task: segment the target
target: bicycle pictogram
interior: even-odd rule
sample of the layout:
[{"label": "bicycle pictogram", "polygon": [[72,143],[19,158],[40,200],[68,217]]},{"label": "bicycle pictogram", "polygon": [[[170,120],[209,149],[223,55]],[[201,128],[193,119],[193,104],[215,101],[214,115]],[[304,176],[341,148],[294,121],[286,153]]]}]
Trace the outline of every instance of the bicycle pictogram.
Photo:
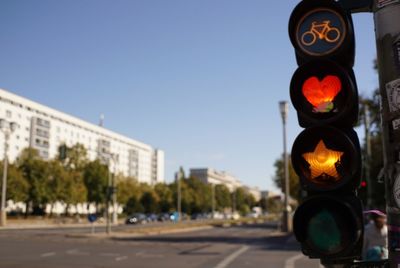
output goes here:
[{"label": "bicycle pictogram", "polygon": [[301,39],[302,44],[306,46],[310,46],[316,43],[318,39],[323,40],[329,43],[333,43],[337,41],[340,37],[340,32],[338,28],[329,26],[330,22],[330,20],[326,20],[318,24],[318,22],[317,21],[313,21],[311,25],[311,30],[307,31],[302,34]]}]

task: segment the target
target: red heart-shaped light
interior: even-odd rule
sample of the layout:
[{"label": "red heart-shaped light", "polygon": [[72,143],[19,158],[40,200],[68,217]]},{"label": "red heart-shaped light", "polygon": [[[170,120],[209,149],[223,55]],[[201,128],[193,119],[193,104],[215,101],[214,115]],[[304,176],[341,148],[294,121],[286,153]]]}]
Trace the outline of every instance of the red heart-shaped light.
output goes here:
[{"label": "red heart-shaped light", "polygon": [[326,75],[321,82],[316,76],[308,78],[304,83],[302,88],[302,92],[306,99],[310,103],[315,107],[320,107],[328,103],[331,103],[336,96],[340,91],[342,87],[339,77],[331,75]]}]

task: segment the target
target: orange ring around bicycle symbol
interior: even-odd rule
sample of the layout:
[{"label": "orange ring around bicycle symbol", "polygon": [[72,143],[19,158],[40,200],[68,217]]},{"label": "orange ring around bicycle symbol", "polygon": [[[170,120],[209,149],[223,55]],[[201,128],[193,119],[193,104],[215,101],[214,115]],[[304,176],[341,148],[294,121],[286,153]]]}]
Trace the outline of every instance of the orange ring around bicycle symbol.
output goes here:
[{"label": "orange ring around bicycle symbol", "polygon": [[329,43],[333,43],[339,40],[341,34],[338,28],[329,26],[330,22],[330,20],[325,20],[320,23],[319,24],[316,20],[312,22],[310,30],[303,33],[301,37],[301,43],[305,46],[310,46],[314,44],[319,40],[323,40]]}]

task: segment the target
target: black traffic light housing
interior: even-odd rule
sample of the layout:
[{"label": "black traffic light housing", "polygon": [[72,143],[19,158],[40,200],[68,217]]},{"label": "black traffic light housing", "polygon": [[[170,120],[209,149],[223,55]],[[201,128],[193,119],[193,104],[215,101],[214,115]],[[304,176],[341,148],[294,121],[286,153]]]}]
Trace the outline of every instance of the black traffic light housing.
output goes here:
[{"label": "black traffic light housing", "polygon": [[361,153],[359,141],[356,133],[352,128],[358,120],[358,92],[353,69],[355,54],[355,45],[352,19],[350,13],[342,7],[340,2],[333,0],[303,0],[294,9],[289,21],[289,36],[295,50],[296,60],[299,66],[295,72],[290,84],[290,97],[298,116],[299,125],[304,128],[294,142],[291,155],[293,168],[299,177],[301,187],[307,196],[295,212],[293,225],[295,237],[301,244],[303,253],[311,258],[320,258],[323,263],[350,263],[355,259],[360,259],[363,240],[363,220],[361,200],[356,196],[361,179]]},{"label": "black traffic light housing", "polygon": [[[331,0],[303,0],[296,6],[291,15],[289,22],[289,37],[295,49],[297,64],[301,65],[310,60],[317,59],[330,59],[350,68],[354,65],[355,51],[354,29],[352,19],[350,13],[343,8],[339,2]],[[317,32],[324,29],[328,34],[326,38],[331,41],[338,38],[337,42],[318,42],[319,37]],[[307,22],[319,16],[323,16],[324,19],[313,25]],[[329,33],[337,33],[336,29],[341,32],[337,36],[333,36],[329,39]],[[314,40],[303,40],[308,37],[315,37],[315,43],[309,42]],[[324,23],[329,20],[331,23]]]},{"label": "black traffic light housing", "polygon": [[332,259],[337,260],[353,258],[358,258],[362,247],[363,225],[362,216],[362,205],[360,199],[353,196],[345,196],[340,199],[333,195],[322,195],[320,196],[313,196],[305,200],[302,205],[295,211],[293,222],[295,238],[302,244],[302,249],[303,253],[311,258]]}]

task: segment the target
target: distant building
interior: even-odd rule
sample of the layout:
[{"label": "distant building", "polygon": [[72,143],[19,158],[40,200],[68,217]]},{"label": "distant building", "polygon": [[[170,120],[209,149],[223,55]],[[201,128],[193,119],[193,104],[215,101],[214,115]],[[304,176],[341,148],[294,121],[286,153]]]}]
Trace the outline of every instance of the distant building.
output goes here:
[{"label": "distant building", "polygon": [[243,185],[239,179],[232,175],[224,171],[217,171],[213,169],[209,168],[196,168],[194,169],[190,169],[190,176],[198,179],[206,184],[217,184],[215,185],[221,184],[226,186],[232,193],[236,188],[242,187],[254,196],[257,201],[261,199],[261,193],[259,189],[255,187],[251,187]]},{"label": "distant building", "polygon": [[259,201],[261,198],[261,192],[259,188],[258,187],[254,187],[244,186],[243,187],[248,193],[252,194],[256,201]]},{"label": "distant building", "polygon": [[[164,153],[162,150],[154,149],[150,146],[94,124],[85,121],[40,104],[0,89],[0,119],[18,123],[18,128],[10,135],[8,155],[11,162],[15,160],[23,149],[29,147],[37,149],[40,155],[44,159],[51,159],[57,156],[59,146],[63,144],[70,146],[80,143],[87,149],[89,159],[93,160],[97,158],[106,164],[110,163],[110,168],[127,176],[136,178],[140,182],[152,184],[159,182],[164,182]],[[0,159],[3,159],[4,151],[4,135],[0,134]],[[114,156],[115,161],[111,161],[112,156]]]}]

